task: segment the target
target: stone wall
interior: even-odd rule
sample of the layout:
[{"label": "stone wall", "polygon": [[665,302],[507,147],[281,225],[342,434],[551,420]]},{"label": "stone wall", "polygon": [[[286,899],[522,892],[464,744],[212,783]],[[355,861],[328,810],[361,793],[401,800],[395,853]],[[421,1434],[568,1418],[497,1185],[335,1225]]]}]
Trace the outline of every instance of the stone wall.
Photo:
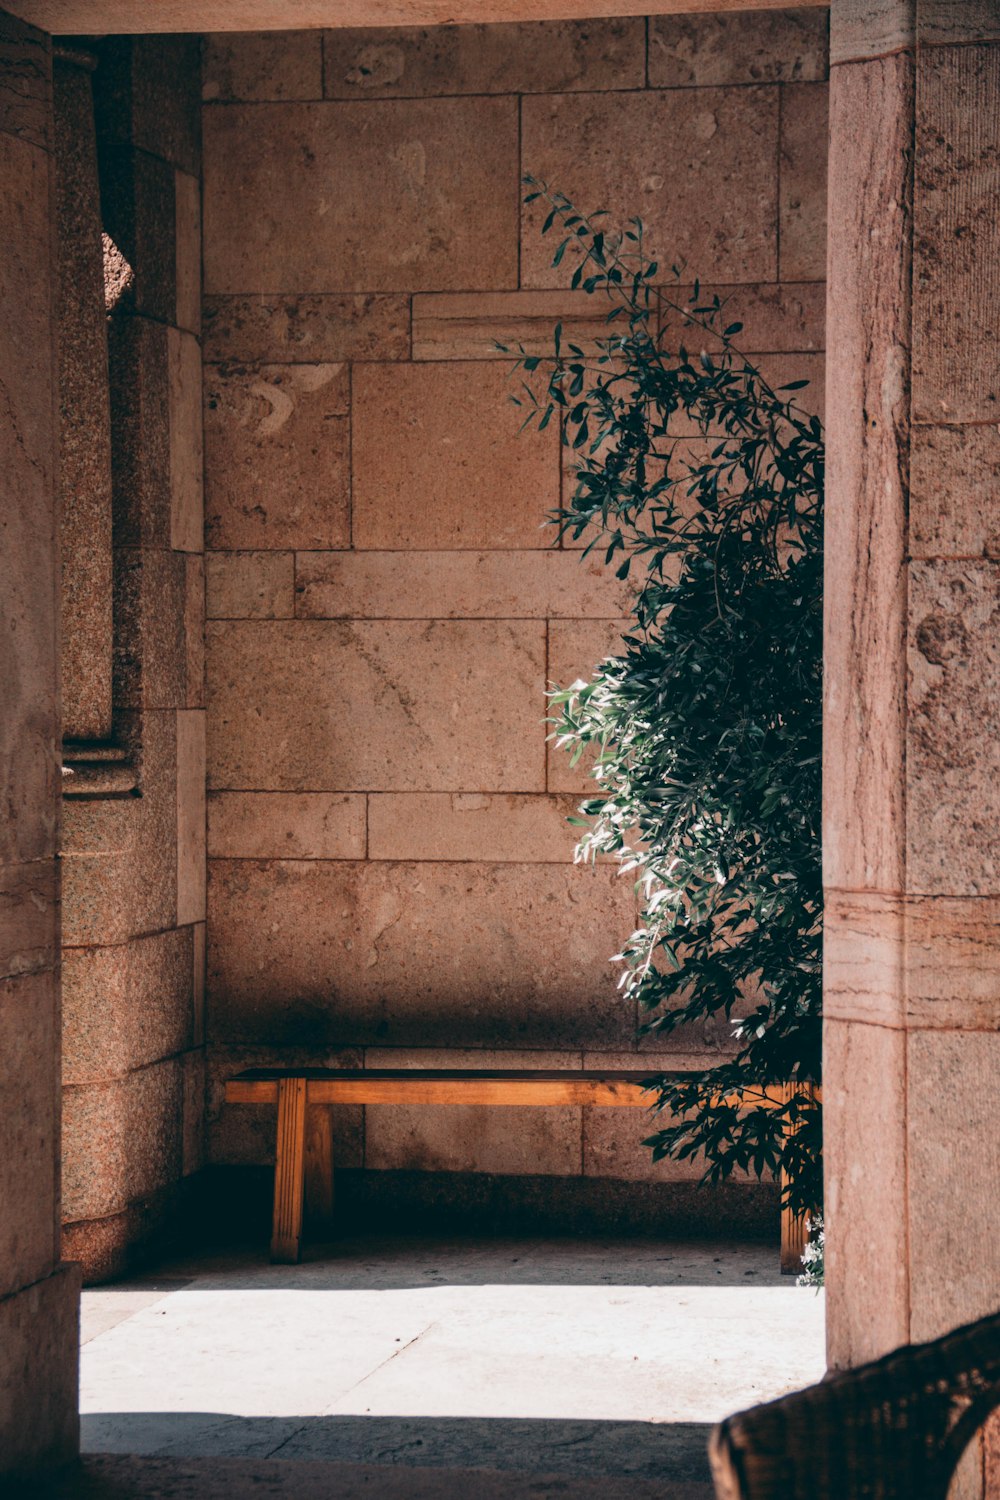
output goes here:
[{"label": "stone wall", "polygon": [[68,1460],[77,1447],[78,1272],[59,1263],[59,874],[57,860],[59,796],[58,548],[56,495],[55,352],[53,343],[52,124],[51,50],[44,36],[0,11],[0,303],[0,557],[0,733],[4,811],[0,827],[0,1236],[0,1489],[11,1472]]},{"label": "stone wall", "polygon": [[[555,430],[519,437],[501,338],[544,352],[556,322],[586,341],[603,331],[604,309],[565,288],[570,271],[553,269],[536,208],[521,209],[521,173],[535,173],[588,207],[642,215],[662,264],[684,257],[692,273],[724,287],[747,326],[747,346],[776,378],[812,377],[811,395],[822,403],[825,246],[826,16],[814,10],[736,15],[208,38],[203,66],[209,885],[209,1156],[213,1163],[264,1163],[273,1149],[273,1120],[220,1102],[224,1076],[243,1066],[301,1061],[375,1066],[635,1066],[636,1018],[620,1000],[610,957],[634,923],[632,887],[609,866],[574,868],[568,816],[589,783],[546,739],[546,684],[571,681],[617,645],[629,595],[598,563],[554,543],[543,523],[571,482]],[[407,1109],[340,1110],[337,1161],[379,1173],[489,1174],[594,1182],[676,1182],[697,1175],[691,1164],[650,1167],[646,1120],[619,1111]],[[668,1054],[643,1049],[643,1065],[700,1066],[726,1042],[711,1030],[679,1038]]]},{"label": "stone wall", "polygon": [[[162,1250],[177,1215],[185,1182],[200,1167],[204,1080],[202,1013],[205,940],[204,852],[203,560],[200,376],[200,134],[197,38],[113,38],[96,44],[84,61],[92,76],[93,192],[81,158],[89,122],[77,56],[67,53],[60,89],[70,89],[77,194],[60,193],[63,243],[82,237],[100,258],[101,230],[107,236],[99,328],[75,359],[71,333],[95,297],[62,297],[63,488],[77,510],[110,494],[108,581],[113,574],[114,657],[63,650],[64,663],[107,676],[113,723],[108,741],[67,746],[69,777],[63,822],[63,1249],[92,1280],[120,1273],[154,1234]],[[79,600],[81,551],[98,547],[98,532],[88,526],[67,550],[63,618],[78,633],[86,623]],[[85,427],[89,461],[78,461],[79,435],[67,446],[65,430],[102,368],[111,393]],[[64,218],[75,200],[76,219]]]}]

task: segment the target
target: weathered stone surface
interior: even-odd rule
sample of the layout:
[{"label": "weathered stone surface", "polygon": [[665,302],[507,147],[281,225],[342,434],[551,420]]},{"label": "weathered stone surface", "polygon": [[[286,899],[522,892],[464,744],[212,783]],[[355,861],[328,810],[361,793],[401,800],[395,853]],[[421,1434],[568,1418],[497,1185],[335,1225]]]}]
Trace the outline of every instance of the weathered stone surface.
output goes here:
[{"label": "weathered stone surface", "polygon": [[[300,618],[619,618],[628,608],[632,589],[599,560],[557,550],[531,551],[442,552],[298,553],[295,560],[295,610]],[[274,608],[269,613],[292,613]]]},{"label": "weathered stone surface", "polygon": [[897,1030],[830,1019],[824,1025],[824,1130],[827,1331],[827,1354],[832,1369],[849,1368],[882,1355],[909,1341],[908,1295],[906,1091],[905,1034]]},{"label": "weathered stone surface", "polygon": [[915,893],[984,895],[1000,893],[1000,639],[1000,566],[992,562],[914,562],[909,571],[909,651],[910,673],[906,772],[908,885]]},{"label": "weathered stone surface", "polygon": [[204,547],[203,493],[202,384],[201,352],[197,341],[192,334],[171,328],[167,330],[169,425],[169,449],[171,512],[170,527],[172,548],[199,553]]},{"label": "weathered stone surface", "polygon": [[897,1028],[905,1025],[906,1003],[906,898],[872,891],[844,892],[828,889],[825,893],[824,918],[824,1015],[833,1019]]},{"label": "weathered stone surface", "polygon": [[[209,783],[214,789],[444,791],[468,787],[471,767],[479,784],[500,791],[544,790],[544,625],[538,622],[258,622],[215,622],[208,626]],[[498,696],[496,684],[502,677],[505,691]]]},{"label": "weathered stone surface", "polygon": [[[138,312],[161,323],[174,323],[177,306],[177,259],[180,237],[176,197],[177,171],[171,164],[125,143],[112,146],[102,141],[100,153],[101,183],[100,224],[105,236],[105,302],[108,313]],[[108,255],[123,259],[117,277],[109,275]]]},{"label": "weathered stone surface", "polygon": [[243,295],[215,295],[205,298],[203,306],[205,361],[228,361],[306,363],[328,363],[351,359],[400,359],[408,357],[410,348],[409,297],[371,294],[301,294],[271,295],[263,293]]},{"label": "weathered stone surface", "polygon": [[939,1337],[954,1327],[996,1311],[996,1247],[1000,1230],[1000,1200],[995,1190],[1000,1170],[1000,1136],[996,1124],[996,1087],[1000,1072],[1000,1032],[949,1032],[937,1030],[911,1032],[907,1040],[907,1095],[911,1336],[915,1342]]},{"label": "weathered stone surface", "polygon": [[215,792],[208,798],[208,851],[211,858],[364,859],[366,854],[366,800],[363,796],[331,793]]},{"label": "weathered stone surface", "polygon": [[1000,950],[996,941],[1000,912],[997,899],[912,896],[906,900],[906,1018],[910,1028],[964,1028],[1000,1032]]},{"label": "weathered stone surface", "polygon": [[6,1208],[0,1219],[0,1251],[5,1288],[24,1286],[45,1276],[57,1258],[55,1207],[58,1201],[59,1120],[58,1113],[58,1046],[56,1013],[57,993],[52,974],[42,973],[0,980],[0,1049],[5,1071],[5,1093],[10,1105],[0,1113],[0,1196]]},{"label": "weathered stone surface", "polygon": [[[828,491],[842,500],[828,509],[825,538],[827,617],[825,647],[824,872],[827,885],[846,890],[903,889],[905,823],[903,778],[905,722],[906,507],[908,388],[910,198],[906,163],[911,146],[913,64],[903,55],[862,66],[835,70],[831,85],[831,200],[841,206],[831,225],[829,302],[836,312],[829,325]],[[882,226],[877,236],[868,232],[875,222]]]},{"label": "weathered stone surface", "polygon": [[516,215],[518,188],[517,105],[513,98],[444,99],[260,106],[210,106],[206,109],[204,195],[206,241],[205,286],[210,293],[312,289],[329,285],[333,266],[340,291],[377,291],[511,288],[517,284]]},{"label": "weathered stone surface", "polygon": [[32,1485],[39,1472],[73,1463],[79,1452],[78,1384],[80,1272],[76,1265],[60,1265],[50,1274],[10,1296],[0,1298],[0,1431],[4,1436],[0,1475],[28,1474]]},{"label": "weathered stone surface", "polygon": [[192,1044],[192,1003],[193,929],[188,927],[146,936],[112,947],[64,948],[62,965],[63,985],[62,1078],[66,1084],[108,1082]]},{"label": "weathered stone surface", "polygon": [[[589,680],[595,666],[605,657],[619,654],[622,650],[622,634],[630,628],[630,621],[622,619],[617,621],[553,621],[549,624],[547,674],[549,687],[567,688],[577,679]],[[547,746],[547,785],[550,792],[598,795],[598,785],[587,773],[595,755],[585,753],[575,767],[571,766],[569,753],[551,740]]]},{"label": "weathered stone surface", "polygon": [[1000,557],[1000,431],[993,424],[970,426],[913,426],[910,455],[909,549],[911,557]]},{"label": "weathered stone surface", "polygon": [[182,1172],[185,1177],[203,1168],[205,1157],[205,1121],[206,1059],[204,1049],[185,1052],[182,1059]]},{"label": "weathered stone surface", "polygon": [[[48,157],[25,139],[0,131],[0,214],[6,227],[0,259],[0,301],[12,312],[0,320],[0,365],[5,375],[0,409],[0,509],[0,702],[0,757],[5,768],[5,817],[0,824],[0,862],[34,861],[54,854],[58,800],[57,717],[56,550],[54,546],[55,376],[51,330],[53,272],[49,215],[51,182]],[[16,65],[13,97],[22,98],[20,87],[35,89],[34,64],[26,62],[23,78]]]},{"label": "weathered stone surface", "polygon": [[645,33],[639,16],[591,20],[401,28],[340,28],[324,33],[325,93],[331,98],[400,97],[429,95],[537,93],[557,91],[641,88],[645,82]]},{"label": "weathered stone surface", "polygon": [[192,1010],[192,1043],[196,1048],[204,1045],[205,1023],[206,955],[206,923],[198,923],[192,927],[192,983],[191,988]]},{"label": "weathered stone surface", "polygon": [[478,793],[424,794],[376,794],[369,797],[369,859],[475,861],[528,863],[572,863],[574,846],[579,833],[566,822],[576,809],[575,797],[491,795]]},{"label": "weathered stone surface", "polygon": [[828,132],[828,91],[825,83],[791,85],[782,88],[780,202],[780,275],[783,280],[820,280],[826,275],[826,228]]},{"label": "weathered stone surface", "polygon": [[139,545],[170,546],[171,522],[168,329],[143,317],[111,317],[108,328],[112,429],[112,486],[115,546]]},{"label": "weathered stone surface", "polygon": [[5,11],[0,19],[0,74],[5,82],[0,94],[0,131],[44,150],[50,146],[51,59],[50,38]]},{"label": "weathered stone surface", "polygon": [[[233,553],[209,553],[206,557],[206,610],[208,618],[291,618],[295,614],[296,592],[296,559],[292,552],[237,552]],[[329,554],[321,553],[314,555],[325,559]],[[302,554],[308,558],[315,554]]]},{"label": "weathered stone surface", "polygon": [[317,100],[322,98],[322,33],[314,30],[297,32],[225,32],[209,34],[204,39],[202,62],[202,97],[205,102],[228,100]]},{"label": "weathered stone surface", "polygon": [[53,858],[0,865],[0,978],[42,972],[54,966],[58,953],[59,883],[58,870]]},{"label": "weathered stone surface", "polygon": [[558,505],[559,437],[554,425],[544,432],[517,433],[523,416],[510,404],[510,383],[505,368],[493,363],[460,362],[418,365],[367,365],[356,368],[353,378],[353,541],[358,548],[483,548],[540,547],[551,545],[552,534],[542,529],[546,514]]},{"label": "weathered stone surface", "polygon": [[[823,281],[719,285],[703,283],[700,287],[698,305],[717,294],[725,307],[724,323],[740,321],[744,326],[734,341],[746,353],[821,351],[825,347],[826,321],[826,290]],[[680,314],[664,303],[661,318],[661,336],[664,349],[674,350],[681,341],[692,344],[691,332],[684,336],[685,321]],[[692,285],[665,285],[660,294],[683,311],[692,305]]]},{"label": "weathered stone surface", "polygon": [[[526,354],[552,357],[554,327],[561,325],[564,344],[573,343],[591,352],[599,340],[615,336],[615,328],[606,321],[615,304],[602,295],[583,292],[535,290],[517,292],[417,294],[413,299],[413,359],[418,360],[451,360],[496,359],[509,363],[522,345]],[[512,354],[495,347],[503,344]]]},{"label": "weathered stone surface", "polygon": [[169,35],[115,36],[103,39],[96,78],[96,109],[99,135],[109,143],[129,143],[197,177],[201,160],[201,112],[198,86],[200,37],[194,33]]},{"label": "weathered stone surface", "polygon": [[209,964],[212,1035],[228,1042],[284,1037],[289,1045],[370,1043],[430,1046],[477,1046],[487,1035],[493,1046],[560,1047],[626,1045],[632,1029],[631,1010],[621,1004],[607,955],[633,920],[632,890],[608,868],[466,864],[364,864],[306,861],[259,862],[213,861],[210,868]]},{"label": "weathered stone surface", "polygon": [[921,49],[917,69],[913,266],[913,416],[916,421],[997,421],[1000,414],[1000,326],[995,268],[1000,258],[1000,48],[984,46]]},{"label": "weathered stone surface", "polygon": [[196,335],[201,331],[201,196],[199,179],[186,172],[176,171],[174,180],[175,188],[175,319],[179,327]]},{"label": "weathered stone surface", "polygon": [[61,498],[60,543],[62,567],[61,608],[61,673],[63,738],[105,740],[111,731],[112,576],[110,415],[108,407],[107,344],[101,245],[101,224],[90,73],[80,66],[59,61],[54,71],[56,194],[58,261],[58,314],[56,324],[59,378],[59,489]]},{"label": "weathered stone surface", "polygon": [[1000,19],[992,0],[946,0],[921,0],[919,15],[919,36],[924,45],[951,45],[1000,40]]},{"label": "weathered stone surface", "polygon": [[210,546],[219,549],[338,547],[350,545],[350,439],[348,415],[349,389],[347,366],[340,364],[205,367],[205,442],[206,534]]},{"label": "weathered stone surface", "polygon": [[912,49],[916,39],[916,0],[837,0],[837,4],[831,7],[830,28],[830,64],[880,58]]},{"label": "weathered stone surface", "polygon": [[190,708],[204,708],[204,632],[205,610],[205,560],[201,554],[190,553],[185,556],[185,588],[184,633],[186,660],[186,705]]},{"label": "weathered stone surface", "polygon": [[[774,280],[777,268],[776,161],[778,121],[777,89],[739,89],[562,95],[525,99],[522,108],[522,157],[526,171],[554,185],[583,209],[607,208],[613,222],[624,222],[638,213],[646,226],[646,251],[664,265],[681,264],[702,268],[721,281]],[[548,207],[540,199],[523,210],[521,283],[535,287],[568,285],[573,264],[569,254],[558,269],[550,265],[559,238],[538,234]],[[667,140],[677,145],[667,162],[663,155]]]},{"label": "weathered stone surface", "polygon": [[118,621],[114,659],[114,692],[116,707],[132,709],[154,709],[184,706],[187,700],[187,647],[185,632],[186,555],[148,547],[117,548],[114,558],[115,599]]},{"label": "weathered stone surface", "polygon": [[[590,1107],[583,1109],[583,1175],[634,1182],[701,1182],[707,1165],[701,1156],[680,1160],[667,1158],[654,1162],[651,1148],[643,1143],[655,1131],[663,1127],[666,1121],[638,1108],[632,1109]],[[748,1182],[757,1180],[753,1174],[737,1169],[731,1175],[731,1182]]]},{"label": "weathered stone surface", "polygon": [[179,1059],[166,1059],[111,1083],[70,1086],[63,1089],[63,1213],[66,1221],[104,1217],[127,1207],[131,1201],[174,1183],[182,1174],[182,1066]]},{"label": "weathered stone surface", "polygon": [[[252,1047],[217,1044],[207,1050],[206,1099],[206,1154],[209,1162],[239,1165],[273,1165],[276,1146],[276,1111],[255,1106],[226,1104],[224,1097],[225,1082],[236,1074],[249,1068],[307,1066],[361,1068],[364,1056],[361,1049],[330,1046],[303,1047],[266,1045]],[[331,1106],[335,1167],[362,1167],[364,1159],[364,1108],[360,1106]]]},{"label": "weathered stone surface", "polygon": [[184,710],[177,713],[177,897],[176,908],[178,924],[199,922],[205,919],[206,776],[205,713],[201,710]]},{"label": "weathered stone surface", "polygon": [[811,8],[774,11],[737,11],[720,14],[664,15],[649,18],[649,85],[657,88],[768,83],[825,79],[827,71],[828,17],[826,11]]}]

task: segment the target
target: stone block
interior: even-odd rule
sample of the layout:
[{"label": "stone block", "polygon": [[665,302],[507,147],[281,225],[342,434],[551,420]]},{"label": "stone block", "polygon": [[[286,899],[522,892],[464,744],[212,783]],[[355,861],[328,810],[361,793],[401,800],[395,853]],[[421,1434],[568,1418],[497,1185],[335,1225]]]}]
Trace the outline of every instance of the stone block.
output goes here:
[{"label": "stone block", "polygon": [[204,1048],[185,1053],[181,1059],[182,1067],[182,1169],[184,1177],[200,1170],[204,1166],[206,1071],[206,1060]]},{"label": "stone block", "polygon": [[[328,285],[331,266],[336,266],[340,292],[514,288],[517,283],[516,210],[519,178],[517,104],[514,98],[448,98],[351,103],[207,106],[205,121],[204,209],[206,232],[205,287],[211,293],[296,291]],[[286,170],[293,158],[299,169]]]},{"label": "stone block", "polygon": [[878,1357],[909,1341],[909,1256],[911,1252],[907,1229],[906,1040],[903,1031],[830,1018],[824,1025],[824,1138],[828,1360],[833,1369],[849,1368]]},{"label": "stone block", "polygon": [[205,918],[206,804],[206,765],[205,712],[201,710],[184,710],[177,713],[177,920],[179,924],[202,922]]},{"label": "stone block", "polygon": [[228,1042],[264,1041],[305,1047],[349,1044],[548,1047],[626,1046],[633,1032],[633,1014],[616,993],[616,973],[607,959],[635,920],[631,888],[610,869],[550,865],[414,864],[214,861],[210,865],[209,976],[212,1032]]},{"label": "stone block", "polygon": [[991,0],[963,0],[957,5],[954,0],[922,0],[918,20],[920,40],[923,45],[957,45],[1000,40],[1000,16]]},{"label": "stone block", "polygon": [[[640,214],[646,227],[646,251],[663,265],[683,264],[725,281],[775,280],[777,269],[777,205],[778,90],[734,88],[713,90],[557,95],[525,98],[522,108],[522,158],[526,171],[564,192],[583,212],[606,207],[614,225]],[[551,263],[559,236],[539,236],[548,205],[539,200],[523,209],[521,282],[530,287],[568,286],[573,265],[570,254],[557,269]],[[663,159],[665,141],[674,142],[669,164]]]},{"label": "stone block", "polygon": [[[723,324],[739,321],[744,325],[735,340],[740,349],[751,354],[782,352],[810,352],[824,349],[826,330],[826,290],[823,281],[790,283],[766,283],[745,285],[701,284],[699,291],[699,300],[718,295],[725,308]],[[685,322],[681,314],[664,305],[661,321],[661,346],[674,352],[680,342],[692,343],[692,334],[684,335]],[[682,310],[691,306],[692,285],[666,285],[661,290],[661,295]]]},{"label": "stone block", "polygon": [[9,1105],[0,1114],[0,1196],[5,1207],[0,1219],[0,1244],[5,1288],[24,1286],[45,1276],[57,1259],[56,1216],[59,1193],[58,1170],[59,1157],[57,991],[53,974],[45,973],[0,980],[0,1055],[4,1060],[5,1093]]},{"label": "stone block", "polygon": [[32,144],[35,97],[48,62],[38,34],[3,19],[4,48],[14,47],[14,86],[0,89],[9,129],[22,120],[25,139],[0,130],[0,208],[6,228],[0,260],[0,299],[8,312],[0,321],[0,367],[4,372],[6,394],[0,418],[0,471],[2,482],[3,545],[0,549],[0,636],[6,644],[0,658],[0,755],[4,764],[5,816],[0,827],[0,862],[35,861],[55,854],[59,783],[57,689],[58,682],[56,545],[54,540],[55,380],[52,334],[52,274],[51,176],[48,156]]},{"label": "stone block", "polygon": [[192,334],[171,328],[167,330],[170,490],[171,498],[171,546],[175,549],[192,552],[202,552],[204,542],[202,477],[203,469],[202,406],[202,376],[201,353],[197,340]]},{"label": "stone block", "polygon": [[525,863],[572,863],[574,846],[580,832],[566,821],[576,811],[575,797],[496,795],[469,793],[401,795],[374,794],[368,798],[369,858],[375,860],[479,861]]},{"label": "stone block", "polygon": [[826,273],[826,237],[828,129],[828,91],[825,83],[804,83],[783,86],[781,116],[780,238],[780,275],[782,280],[822,280]]},{"label": "stone block", "polygon": [[205,369],[205,450],[206,534],[210,546],[219,549],[342,547],[350,544],[350,492],[349,375],[345,364],[209,366]]},{"label": "stone block", "polygon": [[186,657],[186,705],[190,708],[204,708],[204,628],[206,605],[205,580],[205,560],[201,554],[189,553],[185,555],[185,588],[184,633]]},{"label": "stone block", "polygon": [[[583,1109],[583,1175],[631,1182],[698,1183],[704,1176],[706,1164],[702,1156],[680,1160],[669,1158],[654,1162],[651,1148],[643,1142],[656,1131],[675,1121],[673,1117],[654,1116],[640,1108],[629,1109],[590,1107]],[[728,1180],[743,1183],[757,1180],[754,1174],[736,1169]]]},{"label": "stone block", "polygon": [[542,529],[547,514],[559,505],[559,436],[554,424],[545,432],[517,433],[523,416],[510,402],[512,387],[504,367],[484,361],[413,365],[366,365],[355,368],[352,395],[353,538],[356,548],[527,548],[551,545],[552,535]]},{"label": "stone block", "polygon": [[51,39],[42,31],[28,25],[5,11],[0,19],[0,74],[5,84],[0,91],[0,131],[44,151],[50,148],[50,111],[52,95]]},{"label": "stone block", "polygon": [[413,359],[418,360],[466,360],[493,359],[510,362],[511,355],[495,347],[500,343],[517,354],[521,345],[526,354],[551,358],[555,326],[561,324],[563,344],[574,343],[591,353],[599,341],[614,336],[616,329],[606,321],[614,304],[602,295],[583,292],[537,290],[493,293],[425,293],[413,297]]},{"label": "stone block", "polygon": [[192,927],[192,1044],[196,1047],[203,1047],[205,1034],[206,944],[206,923],[198,923]]},{"label": "stone block", "polygon": [[912,896],[906,900],[906,1017],[909,1027],[1000,1031],[1000,951],[996,942],[1000,905],[996,899]]},{"label": "stone block", "polygon": [[187,562],[185,554],[148,547],[117,548],[114,557],[115,599],[118,628],[113,663],[114,699],[117,708],[142,710],[176,707],[186,705],[188,686],[188,645],[186,637],[186,604]]},{"label": "stone block", "polygon": [[550,549],[517,551],[298,553],[295,560],[295,611],[300,618],[405,618],[416,619],[619,618],[629,607],[632,590],[598,559]]},{"label": "stone block", "polygon": [[388,791],[447,791],[464,789],[473,776],[477,785],[497,791],[544,791],[544,624],[532,621],[394,621],[211,622],[208,629],[209,783],[213,789]]},{"label": "stone block", "polygon": [[907,1108],[911,1338],[915,1342],[937,1338],[957,1326],[997,1311],[996,1247],[1000,1236],[1000,1197],[995,1190],[1000,1173],[1000,1136],[996,1121],[996,1091],[1000,1070],[1000,1036],[997,1031],[912,1031],[907,1038]]},{"label": "stone block", "polygon": [[[623,650],[622,636],[631,626],[627,619],[615,621],[551,621],[548,630],[547,676],[550,687],[568,688],[576,679],[589,680],[594,669],[605,657],[619,655]],[[599,795],[599,785],[587,774],[595,759],[594,753],[586,752],[574,768],[570,763],[570,754],[551,740],[547,743],[547,786],[549,791],[594,796]],[[555,732],[555,725],[549,725],[550,732]]]},{"label": "stone block", "polygon": [[824,913],[824,1014],[833,1019],[897,1028],[905,1025],[907,996],[906,903],[903,897],[874,892],[845,892],[826,889]]},{"label": "stone block", "polygon": [[830,12],[830,64],[878,59],[911,50],[916,41],[916,6],[913,0],[841,0]]},{"label": "stone block", "polygon": [[180,328],[198,336],[201,328],[201,202],[200,181],[189,173],[177,171],[175,177],[175,270],[176,277],[175,320]]},{"label": "stone block", "polygon": [[940,895],[1000,895],[1000,649],[996,632],[1000,613],[1000,565],[985,561],[929,561],[913,563],[909,571],[909,667],[906,776],[907,836],[907,875],[911,891]]},{"label": "stone block", "polygon": [[[849,890],[902,890],[906,818],[902,773],[905,755],[907,463],[909,299],[909,154],[912,148],[912,62],[898,55],[861,67],[836,70],[831,86],[830,197],[840,208],[831,223],[829,305],[837,311],[829,326],[828,493],[845,496],[845,504],[831,507],[825,522],[826,597],[839,605],[828,613],[825,642],[824,875],[828,886]],[[884,226],[877,237],[869,232],[873,222]]]},{"label": "stone block", "polygon": [[214,792],[208,798],[208,851],[211,858],[364,859],[366,855],[366,800],[364,796],[338,793]]},{"label": "stone block", "polygon": [[57,961],[59,949],[59,870],[54,858],[0,866],[0,978],[37,973],[53,968]]},{"label": "stone block", "polygon": [[68,1222],[105,1217],[125,1209],[134,1200],[149,1195],[177,1181],[182,1174],[182,1119],[183,1081],[181,1060],[173,1057],[130,1074],[112,1083],[69,1086],[63,1089],[63,1217]]},{"label": "stone block", "polygon": [[[209,553],[206,557],[206,611],[209,619],[290,618],[296,614],[296,559],[292,552],[257,552]],[[328,553],[308,554],[304,557],[328,558]]]},{"label": "stone block", "polygon": [[[327,1067],[358,1068],[364,1065],[362,1050],[335,1046],[293,1047],[266,1044],[252,1047],[221,1044],[208,1048],[206,1063],[206,1152],[209,1163],[233,1165],[273,1165],[276,1151],[276,1111],[256,1106],[225,1104],[224,1094],[225,1082],[243,1070],[260,1067]],[[364,1108],[360,1106],[331,1106],[335,1166],[361,1168],[364,1160]]]},{"label": "stone block", "polygon": [[[169,163],[127,144],[112,146],[102,142],[100,152],[101,228],[111,244],[105,243],[105,303],[108,313],[136,312],[168,325],[176,320],[178,287],[178,253],[181,231],[177,216],[176,185],[179,174]],[[119,275],[110,275],[109,255],[124,262]]]},{"label": "stone block", "polygon": [[204,39],[202,61],[202,97],[204,101],[257,101],[320,100],[323,94],[322,67],[322,33],[317,30],[293,32],[225,32],[208,34]]},{"label": "stone block", "polygon": [[200,36],[193,34],[168,35],[114,36],[101,40],[99,66],[95,74],[95,110],[99,140],[114,144],[130,144],[197,177],[201,167],[200,72]]},{"label": "stone block", "polygon": [[112,490],[115,546],[147,545],[165,547],[171,546],[171,453],[169,412],[170,365],[168,358],[168,328],[144,317],[111,317],[108,327],[112,431]]},{"label": "stone block", "polygon": [[109,1082],[192,1045],[193,928],[187,927],[142,937],[110,947],[64,948],[62,964],[62,1082],[73,1085]]},{"label": "stone block", "polygon": [[27,1476],[27,1483],[33,1486],[39,1471],[76,1462],[79,1447],[78,1384],[80,1271],[76,1265],[59,1265],[41,1280],[0,1299],[0,1428],[5,1440],[0,1462],[0,1483],[12,1476]]},{"label": "stone block", "polygon": [[828,14],[822,9],[803,8],[772,11],[737,11],[720,14],[665,15],[649,17],[649,85],[656,88],[699,87],[823,80],[827,74]]},{"label": "stone block", "polygon": [[911,436],[910,467],[909,551],[912,557],[1000,557],[1000,452],[1000,430],[992,424],[984,426],[914,426]]},{"label": "stone block", "polygon": [[913,230],[913,419],[925,422],[997,421],[1000,416],[1000,325],[996,316],[997,285],[995,268],[1000,260],[1000,48],[974,44],[966,47],[921,49],[917,66],[916,122]]},{"label": "stone block", "polygon": [[328,98],[365,98],[452,95],[524,94],[585,90],[640,88],[645,84],[645,33],[639,16],[602,19],[396,28],[338,28],[324,33],[325,91]]},{"label": "stone block", "polygon": [[410,299],[405,295],[349,294],[301,294],[271,295],[261,293],[244,295],[212,295],[203,302],[204,348],[206,362],[234,361],[314,364],[363,359],[407,359],[410,351]]}]

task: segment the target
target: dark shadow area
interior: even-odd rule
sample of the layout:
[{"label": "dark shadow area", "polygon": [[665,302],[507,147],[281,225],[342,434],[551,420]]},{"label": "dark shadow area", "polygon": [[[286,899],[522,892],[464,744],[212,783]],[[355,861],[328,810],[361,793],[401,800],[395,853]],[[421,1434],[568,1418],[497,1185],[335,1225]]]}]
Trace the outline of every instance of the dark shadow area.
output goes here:
[{"label": "dark shadow area", "polygon": [[560,1419],[331,1416],[246,1417],[217,1413],[140,1412],[91,1414],[81,1417],[83,1452],[123,1453],[200,1458],[234,1457],[544,1473],[591,1479],[599,1476],[708,1482],[709,1472],[706,1451],[709,1423],[655,1423]]}]

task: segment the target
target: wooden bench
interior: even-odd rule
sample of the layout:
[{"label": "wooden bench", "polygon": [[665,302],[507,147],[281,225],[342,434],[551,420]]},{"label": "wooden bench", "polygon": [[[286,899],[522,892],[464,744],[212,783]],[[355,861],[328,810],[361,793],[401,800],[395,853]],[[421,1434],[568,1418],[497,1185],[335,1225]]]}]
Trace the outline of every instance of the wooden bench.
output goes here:
[{"label": "wooden bench", "polygon": [[[226,1103],[278,1106],[278,1115],[271,1259],[279,1263],[296,1263],[300,1256],[304,1214],[315,1223],[330,1222],[333,1208],[333,1158],[330,1104],[401,1104],[559,1107],[571,1106],[651,1108],[652,1094],[643,1086],[650,1074],[638,1071],[504,1071],[340,1069],[249,1069],[226,1082]],[[798,1270],[804,1238],[804,1224],[784,1209],[781,1214],[781,1263],[784,1270]],[[767,1097],[776,1104],[786,1101],[787,1087],[768,1091]]]}]

